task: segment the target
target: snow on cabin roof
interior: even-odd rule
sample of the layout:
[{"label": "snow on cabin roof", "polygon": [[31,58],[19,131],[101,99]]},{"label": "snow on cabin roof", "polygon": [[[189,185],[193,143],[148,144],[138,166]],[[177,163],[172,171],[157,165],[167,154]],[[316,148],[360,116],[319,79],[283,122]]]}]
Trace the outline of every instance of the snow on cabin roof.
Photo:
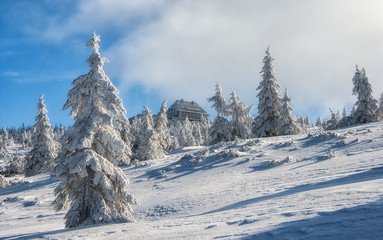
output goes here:
[{"label": "snow on cabin roof", "polygon": [[209,115],[207,113],[200,105],[193,101],[189,102],[190,101],[184,101],[182,98],[181,100],[177,100],[168,108],[171,109],[175,109],[179,111],[188,112],[197,112],[205,115]]}]

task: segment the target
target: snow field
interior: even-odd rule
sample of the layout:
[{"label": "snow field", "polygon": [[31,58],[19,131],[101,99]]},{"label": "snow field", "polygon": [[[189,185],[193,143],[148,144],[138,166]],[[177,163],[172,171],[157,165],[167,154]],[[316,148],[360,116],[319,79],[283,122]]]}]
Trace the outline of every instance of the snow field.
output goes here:
[{"label": "snow field", "polygon": [[[50,203],[54,200],[53,191],[58,182],[43,174],[32,177],[24,178],[28,183],[11,186],[0,190],[0,238],[11,239],[243,239],[380,239],[383,233],[383,188],[383,123],[379,122],[345,128],[330,132],[296,135],[232,142],[206,147],[190,147],[172,152],[162,159],[144,161],[141,166],[131,165],[122,169],[130,180],[129,191],[139,201],[139,205],[133,205],[135,222],[120,224],[105,224],[69,229],[64,229],[64,211],[56,213]],[[329,157],[328,150],[332,150],[335,156]]]}]

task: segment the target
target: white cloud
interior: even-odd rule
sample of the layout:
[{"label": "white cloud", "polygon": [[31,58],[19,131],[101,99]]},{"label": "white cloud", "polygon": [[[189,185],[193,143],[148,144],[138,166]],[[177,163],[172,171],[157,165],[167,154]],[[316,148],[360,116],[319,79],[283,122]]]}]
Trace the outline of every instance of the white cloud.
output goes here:
[{"label": "white cloud", "polygon": [[[110,68],[114,74],[120,77],[124,89],[139,83],[167,98],[183,98],[197,101],[209,107],[205,99],[214,93],[214,82],[221,81],[227,97],[231,87],[250,105],[257,102],[256,89],[259,83],[264,51],[269,43],[276,62],[276,72],[282,88],[287,87],[294,102],[294,108],[297,112],[311,114],[328,114],[328,107],[341,110],[344,106],[354,102],[356,98],[351,95],[352,80],[356,63],[365,68],[377,97],[383,89],[383,69],[382,65],[383,47],[383,2],[379,0],[326,0],[318,1],[296,0],[289,1],[233,0],[156,1],[152,0],[142,1],[86,1],[81,2],[76,13],[59,27],[54,22],[46,32],[46,36],[62,38],[92,27],[115,28],[124,33],[122,38],[115,41],[109,49],[104,49],[105,54],[112,60]],[[134,27],[124,28],[133,23]]]}]

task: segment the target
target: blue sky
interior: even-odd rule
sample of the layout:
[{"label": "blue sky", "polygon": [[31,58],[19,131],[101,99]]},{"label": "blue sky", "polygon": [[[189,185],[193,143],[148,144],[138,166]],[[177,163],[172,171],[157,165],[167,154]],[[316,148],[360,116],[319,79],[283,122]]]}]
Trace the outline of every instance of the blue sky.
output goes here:
[{"label": "blue sky", "polygon": [[[27,125],[33,125],[40,93],[44,95],[52,126],[61,123],[67,126],[74,122],[68,117],[69,111],[61,111],[72,80],[89,71],[86,61],[92,51],[84,46],[94,30],[101,36],[100,53],[111,61],[103,67],[107,75],[119,90],[129,117],[141,112],[143,106],[147,104],[153,112],[157,112],[165,98],[171,103],[177,99],[194,100],[204,107],[211,115],[215,115],[206,99],[214,93],[215,82],[221,81],[226,99],[233,88],[248,105],[257,104],[256,89],[259,83],[264,52],[269,44],[276,62],[275,69],[282,93],[284,88],[288,88],[290,96],[293,100],[292,106],[296,114],[307,115],[313,120],[318,116],[329,116],[329,107],[336,111],[346,106],[349,111],[356,99],[351,94],[353,77],[356,63],[365,68],[377,99],[383,90],[383,2],[379,0],[329,0],[317,1],[295,0],[288,1],[278,0],[267,1],[259,0],[210,0],[181,1],[165,0],[133,0],[129,1],[107,0],[24,0],[0,0],[0,99],[0,125],[19,127],[23,122]],[[256,107],[252,114],[256,114]]]}]

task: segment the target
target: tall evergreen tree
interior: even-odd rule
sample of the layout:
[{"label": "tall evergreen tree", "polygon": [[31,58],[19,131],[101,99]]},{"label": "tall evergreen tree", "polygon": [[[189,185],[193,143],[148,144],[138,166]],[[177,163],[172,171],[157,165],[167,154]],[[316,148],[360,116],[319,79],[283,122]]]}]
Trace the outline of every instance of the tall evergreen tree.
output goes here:
[{"label": "tall evergreen tree", "polygon": [[382,96],[380,96],[378,109],[376,111],[376,115],[379,120],[382,120],[383,118],[383,91],[381,95]]},{"label": "tall evergreen tree", "polygon": [[370,84],[366,75],[365,69],[359,70],[357,65],[355,75],[352,80],[354,85],[353,94],[357,96],[358,100],[355,104],[355,111],[352,112],[351,116],[351,123],[352,125],[361,123],[365,123],[370,122],[378,120],[377,119],[375,112],[377,108],[377,100],[373,98],[372,88],[371,84]]},{"label": "tall evergreen tree", "polygon": [[260,90],[257,96],[259,100],[258,107],[258,114],[255,120],[253,131],[256,137],[262,137],[277,136],[279,133],[278,125],[280,117],[281,103],[281,98],[278,93],[280,88],[279,84],[277,82],[276,76],[274,72],[274,59],[271,54],[269,46],[266,51],[266,55],[263,60],[264,64],[261,72],[262,76],[262,80],[256,90]]},{"label": "tall evergreen tree", "polygon": [[216,144],[220,142],[227,142],[232,140],[233,139],[230,122],[225,118],[220,116],[216,116],[213,123],[209,129],[208,133],[208,137],[207,141],[206,141],[208,145],[212,145]]},{"label": "tall evergreen tree", "polygon": [[282,135],[290,135],[297,134],[301,132],[301,128],[297,121],[295,117],[292,113],[292,109],[289,105],[289,104],[292,100],[291,99],[288,95],[287,89],[285,89],[285,93],[283,98],[282,100],[282,104],[279,122],[279,134]]},{"label": "tall evergreen tree", "polygon": [[170,149],[171,143],[170,134],[168,126],[168,120],[166,112],[167,112],[167,108],[166,103],[167,105],[167,100],[165,100],[162,104],[159,112],[156,118],[155,125],[155,129],[158,135],[161,147],[162,147],[163,151],[168,152]]},{"label": "tall evergreen tree", "polygon": [[159,135],[154,128],[154,124],[153,115],[150,109],[145,105],[142,113],[141,120],[141,127],[138,136],[138,147],[135,153],[136,158],[140,160],[144,160],[155,159],[161,158],[165,156],[165,154],[160,143]]},{"label": "tall evergreen tree", "polygon": [[116,89],[104,72],[102,66],[109,60],[100,56],[98,43],[100,39],[93,31],[93,36],[86,45],[94,50],[87,62],[90,68],[89,73],[78,77],[72,83],[73,87],[68,93],[68,98],[62,109],[65,110],[71,108],[70,116],[74,116],[75,124],[67,130],[63,137],[62,147],[58,157],[59,162],[55,168],[53,175],[62,180],[55,190],[56,198],[53,203],[57,211],[66,208],[70,200],[70,208],[65,216],[66,222],[66,227],[76,227],[80,225],[87,225],[114,222],[128,222],[133,220],[131,205],[137,203],[127,188],[129,182],[126,176],[116,164],[129,161],[130,150],[122,139],[120,134],[113,125],[114,120],[124,123],[128,121],[125,115],[126,111]]},{"label": "tall evergreen tree", "polygon": [[54,160],[57,156],[54,138],[53,132],[51,127],[47,113],[47,110],[43,100],[44,95],[41,95],[37,106],[38,113],[35,119],[34,132],[32,138],[32,142],[33,146],[31,150],[26,157],[25,172],[24,170],[26,176],[32,176],[40,173],[45,172],[50,169],[54,166]]},{"label": "tall evergreen tree", "polygon": [[253,120],[250,116],[250,112],[251,112],[254,106],[252,105],[248,107],[242,99],[238,96],[234,90],[232,90],[231,96],[229,99],[229,103],[231,103],[227,106],[227,110],[228,114],[232,116],[231,124],[232,128],[232,135],[239,138],[243,139],[247,139],[251,137],[251,128],[253,121]]},{"label": "tall evergreen tree", "polygon": [[184,136],[186,141],[184,141],[183,147],[194,146],[198,145],[197,144],[194,136],[193,133],[192,125],[187,115],[183,123],[182,135]]},{"label": "tall evergreen tree", "polygon": [[326,129],[331,130],[335,129],[340,126],[339,125],[339,124],[341,120],[340,115],[338,110],[336,113],[333,112],[331,108],[329,108],[331,115],[330,121],[329,119],[327,122]]},{"label": "tall evergreen tree", "polygon": [[322,122],[320,117],[317,117],[316,123],[315,126],[317,127],[321,127],[322,126]]},{"label": "tall evergreen tree", "polygon": [[212,106],[217,112],[218,116],[225,115],[223,116],[227,116],[227,111],[226,102],[224,97],[222,94],[222,88],[219,82],[217,82],[216,85],[216,91],[215,95],[207,99],[210,102],[214,102]]},{"label": "tall evergreen tree", "polygon": [[345,106],[344,108],[343,106],[342,117],[343,118],[347,117],[348,114]]}]

